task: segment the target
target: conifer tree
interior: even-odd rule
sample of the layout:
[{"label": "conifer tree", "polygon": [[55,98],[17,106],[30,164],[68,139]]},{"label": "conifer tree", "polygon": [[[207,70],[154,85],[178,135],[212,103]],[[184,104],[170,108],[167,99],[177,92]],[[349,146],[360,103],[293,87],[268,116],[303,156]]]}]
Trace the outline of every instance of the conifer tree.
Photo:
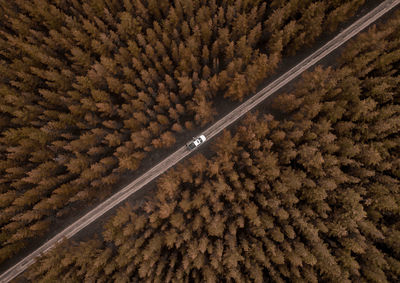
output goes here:
[{"label": "conifer tree", "polygon": [[[0,32],[0,71],[2,79],[0,83],[0,181],[1,231],[0,248],[2,252],[0,262],[25,245],[28,240],[42,234],[51,219],[65,217],[82,203],[97,201],[111,192],[111,188],[127,170],[137,170],[145,156],[157,148],[173,146],[177,133],[194,128],[194,123],[204,126],[211,122],[216,114],[214,100],[218,96],[241,101],[257,88],[259,83],[275,69],[283,55],[313,42],[320,33],[347,19],[365,1],[298,1],[262,3],[258,1],[218,2],[174,1],[173,5],[167,1],[92,1],[87,3],[39,0],[33,3],[22,1],[3,1],[0,5],[1,14],[5,15]],[[370,77],[364,85],[348,80],[339,102],[307,103],[299,117],[329,113],[333,128],[349,135],[359,121],[371,126],[368,138],[394,135],[397,128],[397,107],[379,107],[379,103],[393,103],[398,79],[388,74],[397,66],[396,40],[389,44],[385,37],[395,33],[396,21],[389,28],[371,36],[376,52],[368,52],[368,40],[355,49],[361,56],[348,52],[354,72]],[[283,138],[281,146],[289,152],[279,159],[261,153],[265,148],[274,149],[272,140],[254,140],[245,148],[250,155],[245,157],[246,173],[277,176],[277,165],[263,171],[252,163],[252,151],[260,150],[256,158],[306,164],[311,171],[322,158],[322,167],[339,161],[345,163],[357,177],[370,175],[374,170],[398,172],[395,165],[385,159],[396,149],[395,142],[378,142],[367,146],[355,144],[353,152],[344,150],[349,141],[339,136],[336,141],[330,132],[304,133],[304,141],[316,140],[315,135],[321,135],[324,147],[332,156],[338,149],[341,155],[336,160],[330,156],[306,154],[306,149],[317,145],[307,145],[299,156],[294,149],[309,122],[305,122]],[[185,264],[180,264],[180,255],[174,252],[177,264],[167,267],[153,258],[139,264],[150,268],[142,274],[163,274],[167,277],[183,280],[186,271],[196,267],[192,277],[200,282],[203,271],[199,266],[209,261],[206,255],[185,259]],[[213,164],[210,176],[224,173],[236,189],[244,186],[231,161]],[[82,262],[78,264],[87,277],[77,277],[66,271],[65,281],[91,280],[100,269],[115,270],[115,266],[99,261],[98,267],[91,269]],[[209,267],[205,273],[210,278],[218,278],[223,266],[222,261],[215,267]],[[358,90],[372,89],[371,97],[357,99]],[[122,272],[112,278],[141,281],[137,273],[127,278]],[[253,136],[265,135],[268,130],[266,119]],[[240,272],[232,267],[228,275],[241,280]],[[345,173],[335,170],[336,180],[347,180]],[[223,202],[215,201],[213,209],[219,212]],[[54,282],[55,274],[63,269],[58,266],[48,280]],[[195,185],[202,182],[201,175],[193,178]],[[232,143],[229,155],[239,149]],[[351,104],[346,104],[346,95],[353,97]],[[373,168],[356,167],[364,162]],[[358,130],[357,135],[364,136],[367,130]],[[253,278],[261,278],[255,267]],[[249,199],[252,195],[242,194],[240,198]],[[381,76],[375,77],[374,67]],[[14,244],[5,243],[12,237]],[[89,256],[102,258],[100,253]],[[285,141],[285,137],[294,137],[291,141]],[[280,140],[278,131],[273,138]],[[327,93],[319,93],[316,97],[322,97]],[[226,198],[233,198],[230,190]],[[284,270],[275,266],[271,270]],[[363,156],[358,149],[366,151]]]}]

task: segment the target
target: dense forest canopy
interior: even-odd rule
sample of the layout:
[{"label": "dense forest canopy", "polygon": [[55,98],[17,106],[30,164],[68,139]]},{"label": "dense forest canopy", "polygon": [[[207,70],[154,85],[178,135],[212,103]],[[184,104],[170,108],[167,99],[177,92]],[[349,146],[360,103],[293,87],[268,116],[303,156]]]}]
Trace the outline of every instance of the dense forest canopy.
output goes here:
[{"label": "dense forest canopy", "polygon": [[400,12],[380,27],[373,27],[348,44],[335,68],[317,68],[303,76],[293,92],[279,95],[273,105],[286,118],[278,120],[269,114],[249,114],[239,126],[231,132],[227,131],[213,145],[213,156],[208,159],[199,154],[165,174],[159,179],[156,193],[142,206],[134,207],[130,205],[120,208],[105,226],[101,236],[87,241],[62,244],[38,260],[26,276],[33,282],[51,282],[55,280],[70,282],[94,281],[99,282],[357,282],[398,282],[400,275],[400,144]]},{"label": "dense forest canopy", "polygon": [[282,57],[310,44],[324,31],[334,31],[339,23],[351,17],[365,0],[242,1],[154,0],[94,0],[88,1],[66,0],[0,1],[0,4],[0,198],[0,263],[22,249],[30,239],[44,235],[54,222],[70,215],[72,210],[106,197],[112,192],[122,173],[139,168],[141,161],[151,152],[158,148],[169,147],[175,143],[177,134],[209,123],[217,112],[212,101],[219,96],[239,101],[255,90],[260,81],[273,71]]}]

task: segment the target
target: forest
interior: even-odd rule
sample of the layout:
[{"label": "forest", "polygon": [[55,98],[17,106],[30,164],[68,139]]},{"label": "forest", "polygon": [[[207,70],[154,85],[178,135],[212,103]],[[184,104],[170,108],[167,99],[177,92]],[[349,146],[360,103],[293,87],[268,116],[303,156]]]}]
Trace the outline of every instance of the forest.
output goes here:
[{"label": "forest", "polygon": [[400,276],[400,10],[384,23],[370,28],[348,44],[333,67],[319,67],[303,75],[292,91],[278,95],[272,105],[284,118],[280,119],[261,111],[251,113],[233,130],[224,132],[211,146],[212,158],[197,154],[160,177],[154,195],[148,198],[144,205],[122,207],[108,220],[101,235],[82,242],[64,242],[38,260],[25,275],[25,279],[35,282],[53,282],[58,279],[64,282],[348,282],[398,282]]},{"label": "forest", "polygon": [[312,44],[320,34],[336,31],[339,24],[354,15],[365,0],[291,0],[287,1],[231,0],[173,0],[92,0],[88,1],[66,0],[0,1],[0,234],[0,263],[10,258],[32,241],[36,241],[47,234],[54,223],[59,223],[89,204],[97,203],[119,188],[115,186],[125,172],[134,172],[149,154],[175,144],[177,137],[188,131],[211,123],[218,111],[213,103],[217,98],[240,101],[253,92],[261,81],[273,73],[282,58]]}]

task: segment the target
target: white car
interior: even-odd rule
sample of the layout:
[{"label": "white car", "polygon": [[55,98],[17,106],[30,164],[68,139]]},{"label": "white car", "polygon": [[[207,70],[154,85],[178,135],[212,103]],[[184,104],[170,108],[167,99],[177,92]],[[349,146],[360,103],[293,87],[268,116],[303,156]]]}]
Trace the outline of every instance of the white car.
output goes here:
[{"label": "white car", "polygon": [[206,141],[206,137],[203,135],[202,135],[198,136],[199,137],[193,139],[192,141],[187,144],[186,145],[189,150],[193,150],[194,149],[200,145],[204,142]]}]

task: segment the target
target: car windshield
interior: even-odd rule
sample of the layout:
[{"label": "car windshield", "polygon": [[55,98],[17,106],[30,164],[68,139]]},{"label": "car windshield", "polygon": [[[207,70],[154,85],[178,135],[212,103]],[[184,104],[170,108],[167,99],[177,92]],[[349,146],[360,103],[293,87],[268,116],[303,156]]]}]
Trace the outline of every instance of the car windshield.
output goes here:
[{"label": "car windshield", "polygon": [[192,149],[196,147],[197,146],[193,143],[195,142],[192,142],[188,145],[189,149]]}]

